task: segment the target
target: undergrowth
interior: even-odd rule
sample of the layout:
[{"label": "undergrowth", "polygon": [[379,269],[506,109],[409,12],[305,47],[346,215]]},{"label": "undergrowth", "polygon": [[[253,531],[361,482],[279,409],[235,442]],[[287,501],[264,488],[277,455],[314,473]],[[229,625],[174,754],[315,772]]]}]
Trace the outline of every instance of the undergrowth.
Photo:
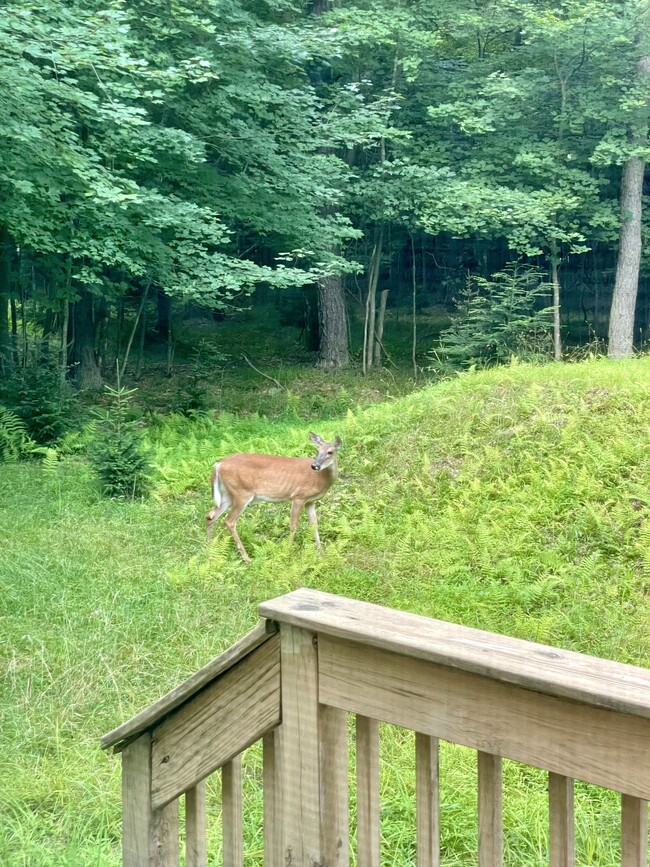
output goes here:
[{"label": "undergrowth", "polygon": [[[144,707],[240,637],[255,621],[257,603],[304,585],[464,624],[646,666],[650,665],[650,465],[646,435],[650,421],[650,358],[624,362],[593,361],[577,365],[516,366],[460,376],[393,401],[306,423],[295,406],[272,420],[258,415],[155,419],[146,434],[157,477],[153,498],[143,503],[105,501],[77,453],[64,456],[53,479],[34,465],[6,465],[0,476],[0,531],[5,539],[0,577],[2,597],[2,653],[6,676],[0,707],[4,722],[0,739],[0,862],[11,867],[93,865],[115,867],[120,863],[120,763],[98,751],[98,737]],[[265,504],[249,508],[237,526],[254,562],[243,565],[223,524],[217,523],[211,546],[204,543],[203,516],[209,505],[210,463],[234,450],[310,454],[309,429],[329,439],[341,435],[340,479],[319,507],[323,554],[316,553],[304,518],[295,543],[288,542],[288,506]],[[387,725],[382,731],[382,864],[414,865],[413,736]],[[548,860],[547,805],[544,775],[532,769],[506,762],[505,839],[507,865],[539,867]],[[476,864],[476,755],[460,746],[444,745],[441,762],[443,865]],[[612,793],[577,784],[577,865],[606,867],[620,862],[618,802]],[[245,764],[246,864],[261,864],[260,749],[249,750]],[[210,858],[220,856],[219,822],[210,822]],[[214,779],[209,788],[211,813],[219,817],[219,785]]]}]

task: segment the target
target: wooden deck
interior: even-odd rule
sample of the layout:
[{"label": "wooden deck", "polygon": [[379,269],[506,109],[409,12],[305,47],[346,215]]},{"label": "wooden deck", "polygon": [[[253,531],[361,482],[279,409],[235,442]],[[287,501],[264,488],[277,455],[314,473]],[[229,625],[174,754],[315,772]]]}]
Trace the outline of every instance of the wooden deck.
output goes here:
[{"label": "wooden deck", "polygon": [[255,741],[263,740],[265,866],[349,867],[348,713],[356,716],[356,860],[359,867],[378,867],[380,846],[378,720],[396,724],[416,732],[417,867],[437,867],[440,863],[438,751],[440,738],[477,750],[479,867],[501,867],[503,860],[502,801],[502,758],[510,758],[549,772],[550,867],[574,865],[573,779],[583,780],[621,793],[621,867],[647,867],[650,784],[650,671],[306,589],[261,604],[262,623],[251,633],[167,696],[102,738],[102,746],[123,752],[124,867],[176,867],[179,862],[178,802],[184,794],[186,813],[186,862],[189,867],[206,867],[205,778],[221,767],[224,865],[242,866],[241,752]]}]

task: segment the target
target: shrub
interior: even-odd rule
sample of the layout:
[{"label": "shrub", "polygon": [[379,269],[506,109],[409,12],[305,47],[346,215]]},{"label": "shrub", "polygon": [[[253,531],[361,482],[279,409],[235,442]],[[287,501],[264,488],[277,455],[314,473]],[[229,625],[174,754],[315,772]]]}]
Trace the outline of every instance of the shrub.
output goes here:
[{"label": "shrub", "polygon": [[522,356],[527,360],[538,360],[551,355],[550,331],[552,310],[547,307],[540,307],[541,299],[548,294],[549,287],[544,281],[544,275],[535,267],[510,263],[503,271],[493,274],[491,280],[476,276],[470,277],[459,301],[450,327],[441,333],[439,348],[432,354],[434,361],[432,367],[439,370],[450,367],[490,366],[508,361],[513,354]]},{"label": "shrub", "polygon": [[5,406],[23,420],[29,437],[36,443],[43,446],[50,446],[57,442],[70,428],[74,410],[74,399],[70,386],[61,383],[58,370],[52,365],[33,360],[25,367],[16,369],[10,378],[2,385],[0,396]]},{"label": "shrub", "polygon": [[121,385],[118,376],[117,389],[105,385],[105,395],[108,404],[106,408],[93,411],[97,424],[88,452],[90,462],[101,481],[104,493],[110,497],[138,498],[147,495],[150,486],[151,466],[144,448],[142,434],[138,427],[138,420],[129,417],[129,404],[136,389],[127,389]]}]

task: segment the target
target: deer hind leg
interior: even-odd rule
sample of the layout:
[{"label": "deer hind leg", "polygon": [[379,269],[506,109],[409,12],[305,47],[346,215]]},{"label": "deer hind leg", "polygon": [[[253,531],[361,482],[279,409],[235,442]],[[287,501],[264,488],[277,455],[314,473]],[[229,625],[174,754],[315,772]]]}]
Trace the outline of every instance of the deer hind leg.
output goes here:
[{"label": "deer hind leg", "polygon": [[211,538],[213,530],[213,526],[216,521],[231,505],[231,501],[224,498],[221,506],[212,508],[206,515],[206,531],[207,541],[209,542]]},{"label": "deer hind leg", "polygon": [[305,506],[310,525],[312,525],[314,529],[314,536],[316,545],[319,549],[321,547],[321,543],[318,530],[318,525],[316,507],[316,503],[310,503]]},{"label": "deer hind leg", "polygon": [[235,501],[230,512],[225,519],[225,523],[237,547],[242,558],[246,562],[250,562],[250,558],[237,532],[236,527],[237,522],[240,516],[246,508],[252,501],[255,497],[251,497],[242,501]]}]

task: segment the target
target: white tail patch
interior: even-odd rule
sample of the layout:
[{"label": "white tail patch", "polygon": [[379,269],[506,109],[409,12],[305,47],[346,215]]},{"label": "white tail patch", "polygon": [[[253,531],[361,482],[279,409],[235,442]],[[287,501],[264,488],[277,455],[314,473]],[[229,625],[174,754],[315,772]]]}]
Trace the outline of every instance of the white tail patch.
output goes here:
[{"label": "white tail patch", "polygon": [[218,509],[221,505],[222,498],[220,486],[219,481],[219,472],[220,462],[216,462],[213,467],[213,483],[212,487],[213,499],[215,504]]}]

